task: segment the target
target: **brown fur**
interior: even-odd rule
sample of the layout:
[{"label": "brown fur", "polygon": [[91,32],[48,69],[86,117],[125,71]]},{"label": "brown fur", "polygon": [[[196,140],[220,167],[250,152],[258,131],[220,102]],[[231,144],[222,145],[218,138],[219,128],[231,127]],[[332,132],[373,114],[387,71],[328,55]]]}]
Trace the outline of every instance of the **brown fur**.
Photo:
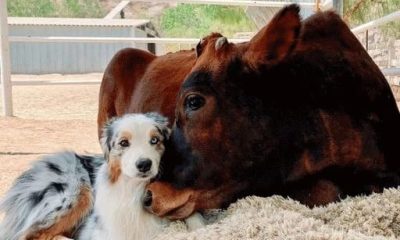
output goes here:
[{"label": "brown fur", "polygon": [[119,137],[121,141],[123,139],[128,140],[132,140],[133,137],[131,133],[129,132],[121,132],[120,137]]},{"label": "brown fur", "polygon": [[93,194],[91,190],[91,187],[87,186],[82,186],[76,205],[72,207],[70,211],[60,218],[56,224],[47,229],[42,230],[33,234],[29,234],[26,239],[29,240],[51,240],[57,236],[61,235],[68,236],[70,235],[73,227],[78,225],[79,221],[81,221],[89,212],[92,208],[93,204]]},{"label": "brown fur", "polygon": [[108,165],[108,169],[109,179],[111,183],[115,183],[119,178],[121,174],[121,160],[118,158],[120,157],[112,156],[109,161]]}]

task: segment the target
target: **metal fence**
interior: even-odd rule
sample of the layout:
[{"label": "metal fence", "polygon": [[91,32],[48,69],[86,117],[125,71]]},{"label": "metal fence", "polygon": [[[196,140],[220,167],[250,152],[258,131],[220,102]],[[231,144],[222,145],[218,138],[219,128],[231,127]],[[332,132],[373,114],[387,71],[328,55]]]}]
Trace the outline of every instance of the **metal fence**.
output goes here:
[{"label": "metal fence", "polygon": [[[167,44],[173,43],[182,45],[183,44],[190,46],[197,43],[199,39],[187,38],[158,38],[136,37],[93,37],[81,36],[77,37],[65,36],[9,36],[7,20],[6,1],[0,1],[0,5],[1,53],[1,74],[3,109],[4,116],[12,116],[13,113],[11,87],[18,84],[11,82],[10,59],[9,43],[20,43],[24,42],[35,43],[92,43],[106,43],[110,44],[121,43],[133,43],[138,44],[142,43]],[[285,1],[259,1],[237,0],[175,0],[172,2],[199,4],[212,4],[238,6],[282,7],[290,3]],[[367,31],[367,30],[378,26],[387,22],[400,19],[400,11],[385,17],[352,29],[353,32]],[[332,8],[334,0],[327,0],[324,2],[318,0],[314,3],[306,2],[297,2],[300,6],[308,8],[321,9]],[[117,14],[129,1],[123,1],[105,18],[111,18]],[[25,81],[17,85],[33,85],[42,84],[46,85],[53,84],[63,84],[54,82],[45,82],[41,83],[30,81]],[[398,69],[383,69],[384,74],[400,74]],[[77,82],[65,82],[64,84],[91,84],[100,82],[90,82],[81,81]],[[249,39],[230,39],[231,42],[241,42],[246,41]],[[164,2],[167,0],[145,0],[149,2]]]}]

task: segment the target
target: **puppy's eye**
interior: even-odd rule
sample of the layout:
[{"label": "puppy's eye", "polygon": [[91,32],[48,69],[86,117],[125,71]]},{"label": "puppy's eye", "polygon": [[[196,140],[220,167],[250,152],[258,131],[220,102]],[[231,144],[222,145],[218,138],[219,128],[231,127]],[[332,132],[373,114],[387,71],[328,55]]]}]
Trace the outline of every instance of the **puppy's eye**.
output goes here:
[{"label": "puppy's eye", "polygon": [[160,139],[157,137],[152,137],[150,141],[151,146],[152,145],[156,145],[155,144],[159,143]]},{"label": "puppy's eye", "polygon": [[128,140],[124,139],[125,140],[121,140],[119,143],[120,146],[123,147],[129,147],[129,145],[130,145]]}]

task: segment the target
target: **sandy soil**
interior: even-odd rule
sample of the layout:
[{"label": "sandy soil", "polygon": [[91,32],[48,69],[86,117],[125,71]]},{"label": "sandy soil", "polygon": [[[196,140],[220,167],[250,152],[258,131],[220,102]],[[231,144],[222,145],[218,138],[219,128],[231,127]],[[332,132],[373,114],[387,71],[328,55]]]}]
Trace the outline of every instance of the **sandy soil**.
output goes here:
[{"label": "sandy soil", "polygon": [[[70,149],[82,153],[100,153],[100,148],[97,139],[97,131],[96,118],[97,112],[99,84],[93,85],[70,85],[48,86],[17,86],[13,87],[14,105],[14,117],[6,118],[0,116],[0,197],[4,194],[14,179],[23,171],[28,168],[31,162],[43,155],[66,149]],[[20,75],[13,76],[13,81],[28,80],[26,79],[41,81],[46,80],[100,80],[102,75],[98,74],[76,75],[55,75],[32,76]]]}]

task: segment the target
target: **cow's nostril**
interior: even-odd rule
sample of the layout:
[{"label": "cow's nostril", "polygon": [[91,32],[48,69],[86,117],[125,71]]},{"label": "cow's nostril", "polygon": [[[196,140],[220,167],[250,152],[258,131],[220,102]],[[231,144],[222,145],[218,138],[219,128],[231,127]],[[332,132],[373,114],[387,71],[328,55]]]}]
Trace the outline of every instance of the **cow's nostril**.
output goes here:
[{"label": "cow's nostril", "polygon": [[150,207],[152,203],[152,192],[148,190],[145,193],[143,200],[143,203],[145,207]]},{"label": "cow's nostril", "polygon": [[149,159],[140,159],[136,162],[136,166],[139,171],[143,173],[144,173],[150,170],[152,163],[153,162]]}]

